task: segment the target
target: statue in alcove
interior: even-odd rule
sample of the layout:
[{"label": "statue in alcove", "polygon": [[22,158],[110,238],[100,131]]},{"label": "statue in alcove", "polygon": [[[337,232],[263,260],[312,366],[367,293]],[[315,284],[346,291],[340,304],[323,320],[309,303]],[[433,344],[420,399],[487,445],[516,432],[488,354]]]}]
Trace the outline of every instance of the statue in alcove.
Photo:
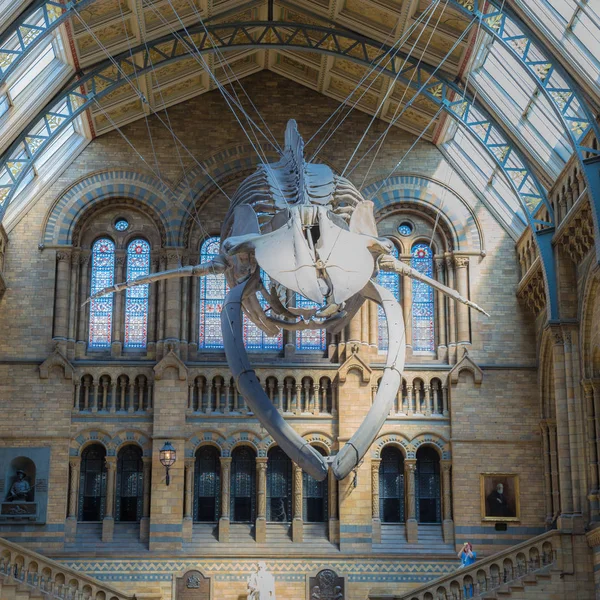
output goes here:
[{"label": "statue in alcove", "polygon": [[28,482],[26,473],[22,470],[17,470],[16,474],[16,478],[11,487],[7,496],[6,501],[11,502],[23,502],[31,500],[30,496],[33,496],[33,489]]},{"label": "statue in alcove", "polygon": [[[386,420],[401,384],[405,358],[405,333],[402,309],[393,294],[375,281],[380,270],[393,272],[425,283],[449,297],[487,315],[484,310],[455,291],[395,258],[391,241],[378,235],[373,202],[366,200],[349,180],[336,174],[326,165],[307,162],[304,157],[304,143],[294,120],[289,120],[285,135],[285,148],[278,163],[260,163],[255,172],[244,180],[232,198],[229,210],[222,226],[220,254],[212,260],[201,264],[156,273],[103,289],[93,295],[92,299],[131,287],[173,278],[224,274],[230,287],[221,314],[221,325],[226,356],[237,387],[256,417],[288,456],[315,479],[323,481],[331,468],[336,479],[344,479],[358,466]],[[323,328],[334,334],[340,332],[356,314],[367,299],[381,305],[386,318],[389,338],[387,360],[376,396],[365,419],[351,438],[335,455],[323,456],[301,437],[274,407],[251,366],[243,341],[242,311],[268,336],[278,335],[280,329],[295,331]],[[286,304],[291,291],[313,301],[315,308],[302,308]],[[262,294],[267,309],[261,305],[256,293]]]}]

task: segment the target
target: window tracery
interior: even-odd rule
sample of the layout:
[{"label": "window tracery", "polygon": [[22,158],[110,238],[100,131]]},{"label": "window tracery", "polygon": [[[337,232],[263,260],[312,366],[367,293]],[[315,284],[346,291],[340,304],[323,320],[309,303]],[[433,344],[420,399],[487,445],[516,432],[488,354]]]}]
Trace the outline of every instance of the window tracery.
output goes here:
[{"label": "window tracery", "polygon": [[[124,348],[145,348],[147,341],[148,313],[149,303],[149,284],[145,284],[126,289],[125,310],[125,329]],[[128,245],[127,254],[127,281],[132,281],[150,273],[150,245],[144,239],[135,239]]]},{"label": "window tracery", "polygon": [[[412,346],[414,352],[433,352],[435,348],[434,321],[434,292],[432,287],[418,280],[412,280],[412,293],[413,297],[412,308]],[[433,278],[433,253],[431,247],[423,242],[413,245],[411,256],[411,266],[424,275]]]},{"label": "window tracery", "polygon": [[[113,293],[96,299],[90,300],[89,338],[89,347],[94,348],[110,348],[112,332]],[[92,255],[91,278],[90,296],[102,289],[114,284],[115,254],[115,243],[108,238],[101,238],[95,242],[92,248]]]},{"label": "window tracery", "polygon": [[[380,270],[377,277],[377,283],[392,293],[397,300],[400,301],[400,280],[398,274],[392,272]],[[378,305],[378,348],[382,351],[388,349],[388,333],[387,324],[382,307]],[[392,254],[395,258],[399,258],[398,249],[394,245]],[[412,227],[407,235],[412,233]]]},{"label": "window tracery", "polygon": [[[296,332],[296,349],[302,351],[322,351],[326,349],[326,333],[325,329],[308,329]],[[300,294],[296,293],[295,296],[295,305],[297,308],[308,309],[318,308],[320,305],[313,301],[306,298]]]}]

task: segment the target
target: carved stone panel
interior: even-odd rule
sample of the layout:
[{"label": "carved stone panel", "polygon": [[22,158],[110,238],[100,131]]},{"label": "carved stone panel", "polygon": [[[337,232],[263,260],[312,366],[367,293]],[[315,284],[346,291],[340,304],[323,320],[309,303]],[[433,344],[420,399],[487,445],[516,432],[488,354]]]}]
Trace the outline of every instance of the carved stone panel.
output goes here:
[{"label": "carved stone panel", "polygon": [[315,576],[309,578],[309,582],[307,600],[344,600],[345,596],[345,585],[344,578],[339,576],[332,569],[323,569]]},{"label": "carved stone panel", "polygon": [[191,570],[186,572],[183,576],[176,579],[176,591],[175,600],[210,600],[211,596],[211,580],[203,575],[199,570]]}]

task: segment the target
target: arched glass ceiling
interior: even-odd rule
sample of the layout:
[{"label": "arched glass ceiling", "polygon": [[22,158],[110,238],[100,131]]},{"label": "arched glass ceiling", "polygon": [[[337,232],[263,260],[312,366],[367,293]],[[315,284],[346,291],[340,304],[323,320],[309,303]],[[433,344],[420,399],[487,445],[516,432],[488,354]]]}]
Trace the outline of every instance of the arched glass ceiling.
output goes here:
[{"label": "arched glass ceiling", "polygon": [[[527,73],[523,65],[500,43],[488,33],[468,81],[485,102],[509,128],[511,137],[537,165],[538,170],[547,176],[541,180],[550,185],[572,152],[563,124],[536,83]],[[515,226],[514,215],[523,220],[524,215],[516,195],[498,166],[481,145],[462,132],[446,143],[445,149],[465,176],[497,205],[499,214],[509,214],[511,225]],[[542,81],[553,79],[547,90],[558,103],[563,102],[569,112],[562,115],[572,119],[576,130],[580,111],[578,101],[557,72],[543,60],[544,56],[536,57],[535,48],[523,41],[523,34],[513,22],[500,19],[492,13],[492,17],[484,21],[485,26],[500,33],[533,67]],[[11,120],[11,103],[16,106],[10,94],[11,87],[30,87],[44,91],[49,89],[49,81],[43,61],[35,59],[34,76],[29,72],[19,73],[15,68],[15,79],[8,78],[8,94],[0,95],[0,132],[2,128],[2,111],[9,117],[4,119],[6,123]],[[504,140],[495,141],[493,136],[486,136],[484,118],[481,125],[477,124],[477,110],[471,110],[469,128],[500,160],[505,149]],[[20,157],[13,155],[11,173],[20,168]],[[35,177],[35,169],[18,184],[19,192],[26,187],[23,182]],[[32,138],[30,129],[27,145],[31,148],[31,139],[44,139],[45,131]],[[68,111],[72,116],[77,107],[68,105]],[[59,122],[64,115],[60,111],[54,115]],[[454,0],[469,8],[469,2]],[[571,137],[579,135],[579,131],[570,131]],[[40,58],[44,52],[38,50]],[[46,47],[42,41],[40,48]],[[24,82],[19,77],[27,77]],[[46,91],[46,98],[51,95]]]},{"label": "arched glass ceiling", "polygon": [[573,65],[589,83],[595,87],[596,91],[600,91],[600,3],[596,0],[516,0],[516,3],[523,11],[539,28],[552,43],[556,49],[566,54]]}]

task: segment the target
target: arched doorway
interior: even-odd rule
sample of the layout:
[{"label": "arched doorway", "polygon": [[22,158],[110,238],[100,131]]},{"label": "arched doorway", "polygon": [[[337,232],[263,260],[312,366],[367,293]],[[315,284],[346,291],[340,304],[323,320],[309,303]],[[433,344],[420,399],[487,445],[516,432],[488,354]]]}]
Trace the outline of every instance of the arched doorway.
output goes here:
[{"label": "arched doorway", "polygon": [[267,521],[278,522],[287,522],[291,521],[292,513],[292,462],[280,447],[273,447],[268,451],[267,474]]},{"label": "arched doorway", "polygon": [[105,462],[106,452],[105,448],[100,444],[93,444],[84,449],[81,456],[80,481],[79,494],[79,520],[86,522],[100,521],[104,518],[106,494],[106,466]]},{"label": "arched doorway", "polygon": [[418,449],[416,456],[417,457],[416,474],[416,502],[417,520],[421,523],[441,523],[440,463],[439,455],[435,449],[431,447],[426,446]]},{"label": "arched doorway", "polygon": [[[328,518],[328,490],[327,479],[319,482],[306,472],[303,472],[303,518],[304,522],[326,522]],[[325,457],[326,453],[320,447],[316,446],[315,449]]]},{"label": "arched doorway", "polygon": [[196,454],[195,469],[195,491],[194,500],[195,504],[194,509],[195,520],[199,522],[215,522],[219,519],[220,481],[220,453],[214,446],[203,446],[197,450]]},{"label": "arched doorway", "polygon": [[143,472],[142,451],[138,446],[132,445],[128,445],[119,450],[117,461],[116,502],[116,518],[119,521],[134,522],[140,521],[142,515],[143,493]]},{"label": "arched doorway", "polygon": [[255,520],[256,498],[256,455],[254,451],[247,446],[240,446],[232,451],[231,478],[231,516],[233,522],[252,522]]},{"label": "arched doorway", "polygon": [[381,461],[379,467],[379,483],[380,513],[381,521],[385,523],[401,523],[405,522],[405,497],[404,474],[404,457],[401,451],[397,448],[393,446],[385,446],[381,452]]}]

